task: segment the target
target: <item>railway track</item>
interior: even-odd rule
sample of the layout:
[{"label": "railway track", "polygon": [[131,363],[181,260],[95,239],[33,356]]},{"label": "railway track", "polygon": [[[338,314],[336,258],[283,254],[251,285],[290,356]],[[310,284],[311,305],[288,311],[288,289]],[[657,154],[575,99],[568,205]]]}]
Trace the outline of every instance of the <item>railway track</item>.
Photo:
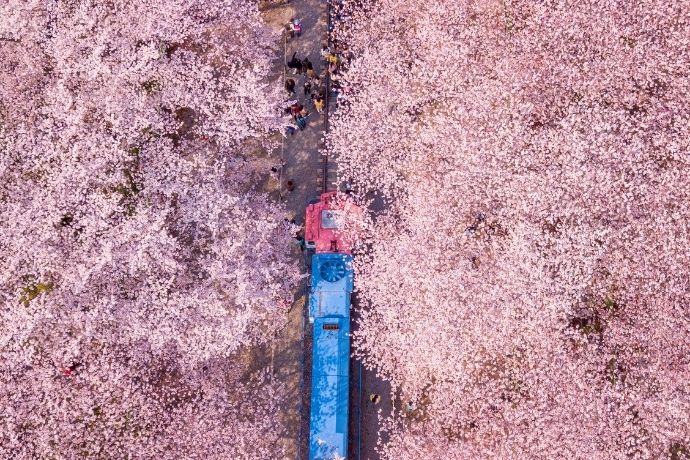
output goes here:
[{"label": "railway track", "polygon": [[[323,193],[334,189],[337,185],[337,159],[330,157],[324,148],[323,134],[328,133],[331,115],[337,108],[337,98],[332,94],[330,75],[323,78],[327,98],[322,116],[314,111],[308,118],[307,128],[283,139],[281,143],[280,194],[288,209],[293,211],[296,222],[301,225],[306,205]],[[373,372],[367,371],[358,361],[350,360],[349,378],[349,428],[348,459],[355,460],[365,459],[374,460],[378,458],[374,450],[377,438],[378,424],[376,410],[384,405],[385,400],[375,408],[367,406],[368,391],[375,391],[387,394]],[[323,42],[332,43],[328,34],[332,27],[330,5],[326,0],[291,0],[288,4],[270,6],[273,11],[284,8],[286,19],[292,17],[301,18],[304,28],[301,37],[288,40],[286,36],[283,37],[283,64],[296,52],[300,58],[308,57],[317,70],[324,67],[319,52]],[[292,366],[299,375],[295,397],[294,410],[301,420],[295,428],[294,435],[297,440],[295,448],[295,458],[305,460],[309,458],[309,443],[310,389],[312,366],[311,350],[314,338],[308,319],[308,310],[305,305],[300,313],[301,322],[291,327],[299,328],[300,344],[292,364],[276,362],[276,369]],[[307,273],[311,273],[311,258],[307,255],[304,259],[303,268]],[[285,185],[289,179],[297,186],[294,190],[287,191]],[[357,308],[353,308],[351,315],[353,328],[357,318]],[[275,356],[285,356],[285,347],[277,343],[279,353]],[[286,73],[283,65],[283,82],[287,78],[296,78]],[[309,289],[309,280],[300,294],[305,294]],[[301,100],[301,89],[298,84],[298,95]]]}]

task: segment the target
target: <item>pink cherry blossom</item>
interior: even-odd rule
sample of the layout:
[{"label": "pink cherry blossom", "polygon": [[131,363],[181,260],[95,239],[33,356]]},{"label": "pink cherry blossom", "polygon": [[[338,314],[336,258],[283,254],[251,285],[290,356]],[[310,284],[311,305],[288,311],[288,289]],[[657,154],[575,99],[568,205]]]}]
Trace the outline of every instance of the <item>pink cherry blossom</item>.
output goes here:
[{"label": "pink cherry blossom", "polygon": [[268,84],[277,36],[262,23],[255,3],[240,0],[152,1],[129,0],[56,2],[49,0],[7,0],[0,5],[0,313],[0,402],[3,428],[0,432],[0,458],[269,458],[282,452],[277,442],[284,428],[274,414],[286,394],[263,370],[249,370],[248,346],[266,343],[283,323],[300,273],[289,253],[291,237],[283,219],[284,211],[255,186],[271,164],[256,153],[271,145],[266,135],[280,126],[280,85]]},{"label": "pink cherry blossom", "polygon": [[[685,1],[602,2],[438,1],[383,0],[375,3],[344,1],[333,36],[355,56],[343,78],[349,90],[347,102],[338,108],[327,140],[329,155],[338,158],[341,173],[378,212],[368,225],[368,251],[355,258],[361,319],[353,340],[357,355],[393,384],[397,407],[387,427],[390,441],[381,448],[384,459],[453,458],[681,458],[690,452],[690,284],[687,269],[690,263],[690,196],[688,140],[690,136],[690,24]],[[417,408],[406,412],[403,402],[411,399]]]}]

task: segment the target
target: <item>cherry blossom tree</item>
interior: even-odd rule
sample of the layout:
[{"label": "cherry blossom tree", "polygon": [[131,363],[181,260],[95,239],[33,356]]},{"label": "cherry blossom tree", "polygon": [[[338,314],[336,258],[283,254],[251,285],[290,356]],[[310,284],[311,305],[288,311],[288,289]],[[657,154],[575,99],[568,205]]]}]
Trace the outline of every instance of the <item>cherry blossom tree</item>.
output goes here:
[{"label": "cherry blossom tree", "polygon": [[248,346],[265,343],[283,323],[299,272],[289,255],[290,236],[281,208],[255,186],[269,168],[261,152],[271,146],[268,135],[280,125],[280,86],[268,82],[276,36],[262,23],[255,2],[239,0],[187,1],[10,0],[0,5],[0,295],[0,352],[1,456],[16,458],[267,458],[280,455],[281,448],[275,445],[282,429],[273,411],[285,394],[264,372],[251,373],[244,356]]},{"label": "cherry blossom tree", "polygon": [[333,37],[356,56],[342,78],[348,96],[333,118],[328,139],[329,154],[338,157],[344,177],[360,191],[362,200],[379,193],[385,204],[368,226],[368,251],[356,257],[357,287],[362,319],[354,339],[357,355],[392,383],[399,404],[387,427],[391,440],[383,449],[384,458],[683,458],[690,455],[690,333],[688,265],[690,242],[688,170],[690,29],[685,1],[600,2],[446,1],[421,3],[402,0],[382,0],[372,3],[343,1]]}]

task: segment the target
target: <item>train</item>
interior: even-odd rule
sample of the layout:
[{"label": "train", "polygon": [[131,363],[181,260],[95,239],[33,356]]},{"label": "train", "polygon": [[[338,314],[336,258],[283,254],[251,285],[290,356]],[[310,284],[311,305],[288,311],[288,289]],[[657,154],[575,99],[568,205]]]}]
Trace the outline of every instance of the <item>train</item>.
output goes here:
[{"label": "train", "polygon": [[311,276],[308,309],[308,318],[313,330],[309,441],[309,460],[348,459],[349,382],[350,352],[350,314],[351,296],[354,284],[350,240],[341,232],[346,211],[350,213],[359,209],[351,205],[343,206],[336,191],[322,193],[318,201],[310,204],[306,209],[305,244],[311,251]]}]

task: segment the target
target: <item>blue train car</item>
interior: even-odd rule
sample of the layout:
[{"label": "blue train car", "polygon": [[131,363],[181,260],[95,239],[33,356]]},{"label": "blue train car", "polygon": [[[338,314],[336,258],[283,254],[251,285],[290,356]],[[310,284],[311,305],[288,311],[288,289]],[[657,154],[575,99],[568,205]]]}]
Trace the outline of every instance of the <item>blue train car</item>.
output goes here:
[{"label": "blue train car", "polygon": [[322,253],[313,255],[312,260],[312,266],[311,287],[309,299],[309,319],[312,324],[317,317],[336,316],[343,316],[349,318],[350,298],[353,286],[352,256],[338,253]]},{"label": "blue train car", "polygon": [[323,253],[312,256],[312,278],[309,305],[309,317],[313,327],[313,351],[309,454],[309,460],[331,460],[335,458],[347,459],[348,429],[350,327],[350,300],[353,284],[352,257],[345,254]]}]

